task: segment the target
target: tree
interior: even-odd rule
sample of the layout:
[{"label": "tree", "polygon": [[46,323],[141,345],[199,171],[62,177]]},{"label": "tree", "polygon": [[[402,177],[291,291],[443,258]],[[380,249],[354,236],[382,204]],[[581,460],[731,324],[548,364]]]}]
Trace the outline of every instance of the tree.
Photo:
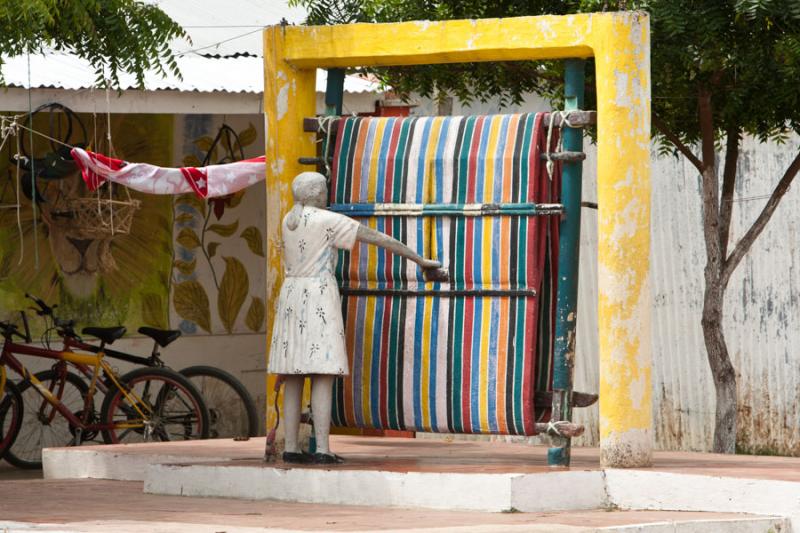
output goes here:
[{"label": "tree", "polygon": [[[309,23],[321,24],[360,21],[382,22],[427,19],[482,18],[569,13],[621,9],[643,9],[651,15],[651,58],[654,137],[661,151],[683,156],[698,170],[701,187],[706,258],[702,327],[706,351],[716,390],[715,430],[713,448],[716,452],[735,453],[737,397],[736,372],[730,358],[723,329],[724,293],[732,275],[765,227],[800,169],[800,153],[777,179],[767,203],[738,242],[731,243],[730,230],[741,138],[751,134],[761,141],[784,142],[791,132],[800,132],[800,92],[795,81],[800,78],[800,2],[793,0],[588,0],[555,1],[539,0],[294,0],[309,9]],[[400,93],[418,92],[424,96],[441,97],[451,95],[465,100],[495,97],[518,103],[526,91],[533,91],[557,102],[561,79],[560,62],[537,63],[485,63],[377,69],[373,72]],[[594,96],[590,63],[587,90],[588,106]],[[716,159],[717,148],[724,152],[720,162]]]},{"label": "tree", "polygon": [[3,57],[40,53],[49,49],[68,51],[89,61],[96,73],[98,85],[105,86],[108,80],[112,86],[119,87],[119,72],[134,73],[140,87],[144,86],[144,74],[150,69],[165,75],[168,70],[177,76],[181,76],[169,43],[176,38],[187,38],[183,29],[156,6],[135,0],[3,0],[0,4],[0,70],[3,63]]}]

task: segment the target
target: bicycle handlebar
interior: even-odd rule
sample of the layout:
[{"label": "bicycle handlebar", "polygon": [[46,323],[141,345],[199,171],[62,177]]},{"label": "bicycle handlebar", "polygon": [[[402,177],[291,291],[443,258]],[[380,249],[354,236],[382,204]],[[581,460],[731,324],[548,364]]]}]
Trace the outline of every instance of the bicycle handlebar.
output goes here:
[{"label": "bicycle handlebar", "polygon": [[26,292],[25,296],[33,301],[40,309],[34,309],[39,316],[53,316],[53,309],[57,306],[49,306],[41,299],[34,295],[27,293]]}]

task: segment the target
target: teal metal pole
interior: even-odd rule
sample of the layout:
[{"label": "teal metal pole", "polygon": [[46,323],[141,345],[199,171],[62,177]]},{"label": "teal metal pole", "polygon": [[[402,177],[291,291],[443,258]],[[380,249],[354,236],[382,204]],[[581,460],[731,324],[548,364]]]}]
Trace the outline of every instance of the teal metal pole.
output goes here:
[{"label": "teal metal pole", "polygon": [[[338,116],[342,115],[345,73],[345,69],[328,69],[327,74],[327,81],[325,95],[325,116]],[[316,441],[313,422],[313,413],[312,411],[311,424],[311,433],[309,441],[309,448],[308,452],[312,454],[316,453]],[[327,154],[330,149],[326,144],[322,148],[322,153]],[[326,176],[330,180],[331,176]]]},{"label": "teal metal pole", "polygon": [[[556,319],[554,353],[552,421],[570,421],[572,413],[571,402],[575,348],[580,239],[582,172],[582,162],[564,162],[562,176],[562,203],[564,212],[559,231],[559,248]],[[565,111],[580,110],[584,106],[585,60],[565,60]],[[570,438],[558,437],[560,446],[548,449],[548,464],[552,466],[570,466]],[[583,151],[583,131],[579,128],[572,128],[564,126],[561,130],[563,139],[563,151]]]}]

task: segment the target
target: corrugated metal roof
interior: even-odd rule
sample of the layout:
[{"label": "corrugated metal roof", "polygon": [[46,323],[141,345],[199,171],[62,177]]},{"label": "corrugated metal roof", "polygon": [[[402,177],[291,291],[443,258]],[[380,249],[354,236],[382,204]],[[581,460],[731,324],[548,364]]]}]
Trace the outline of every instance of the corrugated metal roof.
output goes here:
[{"label": "corrugated metal roof", "polygon": [[[178,55],[177,60],[183,79],[170,75],[163,77],[154,71],[145,76],[146,90],[171,90],[204,92],[263,93],[263,58],[262,31],[265,26],[277,24],[284,20],[290,23],[301,23],[305,16],[303,10],[287,7],[285,0],[228,0],[222,5],[218,0],[153,0],[156,4],[185,29],[191,38],[191,43],[184,40],[174,41],[171,45]],[[30,87],[37,88],[88,89],[95,85],[95,72],[88,62],[73,55],[61,52],[52,52],[44,55],[32,55],[30,59]],[[7,85],[28,88],[28,60],[25,55],[4,59],[3,74]],[[346,76],[345,93],[379,92],[377,83],[353,76]],[[139,88],[133,75],[121,75],[121,89],[134,89]],[[326,72],[320,69],[317,75],[317,92],[325,91]]]},{"label": "corrugated metal roof", "polygon": [[[208,58],[193,53],[177,58],[183,80],[171,75],[164,77],[154,72],[148,74],[145,78],[145,87],[149,90],[169,90],[211,92],[236,92],[263,93],[263,58],[251,56]],[[30,87],[35,88],[56,88],[76,90],[91,88],[95,83],[95,72],[87,61],[72,55],[61,53],[52,53],[45,55],[31,55],[30,60]],[[8,58],[2,68],[7,86],[28,88],[28,60],[25,55]],[[352,93],[375,92],[379,90],[378,84],[355,76],[347,76],[345,80],[345,92]],[[137,84],[134,75],[123,74],[121,78],[121,89],[137,89]],[[327,76],[326,71],[320,69],[317,74],[317,91],[324,92]]]}]

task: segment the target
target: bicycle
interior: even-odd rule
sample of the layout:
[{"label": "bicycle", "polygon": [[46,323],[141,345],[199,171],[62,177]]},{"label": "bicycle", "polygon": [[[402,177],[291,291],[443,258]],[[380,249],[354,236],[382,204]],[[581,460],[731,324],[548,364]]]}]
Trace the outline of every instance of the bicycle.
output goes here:
[{"label": "bicycle", "polygon": [[[218,368],[202,365],[196,365],[177,371],[191,381],[199,391],[209,411],[209,438],[230,438],[255,437],[258,433],[259,423],[256,405],[248,391],[238,379],[229,373]],[[178,330],[165,330],[149,327],[139,327],[138,332],[153,339],[153,348],[149,357],[144,357],[108,348],[104,351],[107,357],[150,368],[169,368],[162,359],[159,348],[164,348],[179,338],[183,334]],[[54,308],[36,296],[26,295],[37,305],[38,309],[34,309],[38,315],[51,318],[56,326],[56,330],[63,340],[63,350],[77,349],[94,353],[98,352],[98,346],[83,341],[74,330],[74,320],[61,320],[54,316]]]},{"label": "bicycle", "polygon": [[[101,343],[96,353],[79,353],[68,350],[60,351],[28,345],[31,339],[26,317],[22,313],[26,334],[22,337],[16,325],[5,322],[0,323],[0,334],[5,339],[0,355],[0,367],[9,368],[22,378],[18,391],[22,398],[23,414],[20,418],[34,417],[27,426],[23,424],[4,452],[4,458],[16,466],[24,468],[41,468],[41,449],[46,446],[78,445],[100,434],[105,443],[120,443],[195,439],[208,437],[209,428],[208,413],[201,396],[192,383],[178,373],[162,368],[139,368],[120,377],[105,360],[107,345],[122,337],[126,331],[124,327],[86,327],[81,332],[98,338]],[[26,355],[56,360],[51,369],[33,375],[14,355]],[[67,364],[79,369],[91,378],[88,386],[76,375],[68,371]],[[95,393],[103,389],[107,390],[98,416],[95,406]],[[70,400],[70,406],[62,399],[75,398],[64,393],[69,386],[78,390],[79,402]],[[14,343],[15,334],[28,344]],[[45,435],[51,436],[52,442],[45,442]]]},{"label": "bicycle", "polygon": [[[24,412],[22,397],[16,384],[7,380],[7,374],[4,366],[0,366],[0,460],[4,457],[6,452],[15,441],[21,427]],[[21,335],[15,331],[14,334]]]}]

